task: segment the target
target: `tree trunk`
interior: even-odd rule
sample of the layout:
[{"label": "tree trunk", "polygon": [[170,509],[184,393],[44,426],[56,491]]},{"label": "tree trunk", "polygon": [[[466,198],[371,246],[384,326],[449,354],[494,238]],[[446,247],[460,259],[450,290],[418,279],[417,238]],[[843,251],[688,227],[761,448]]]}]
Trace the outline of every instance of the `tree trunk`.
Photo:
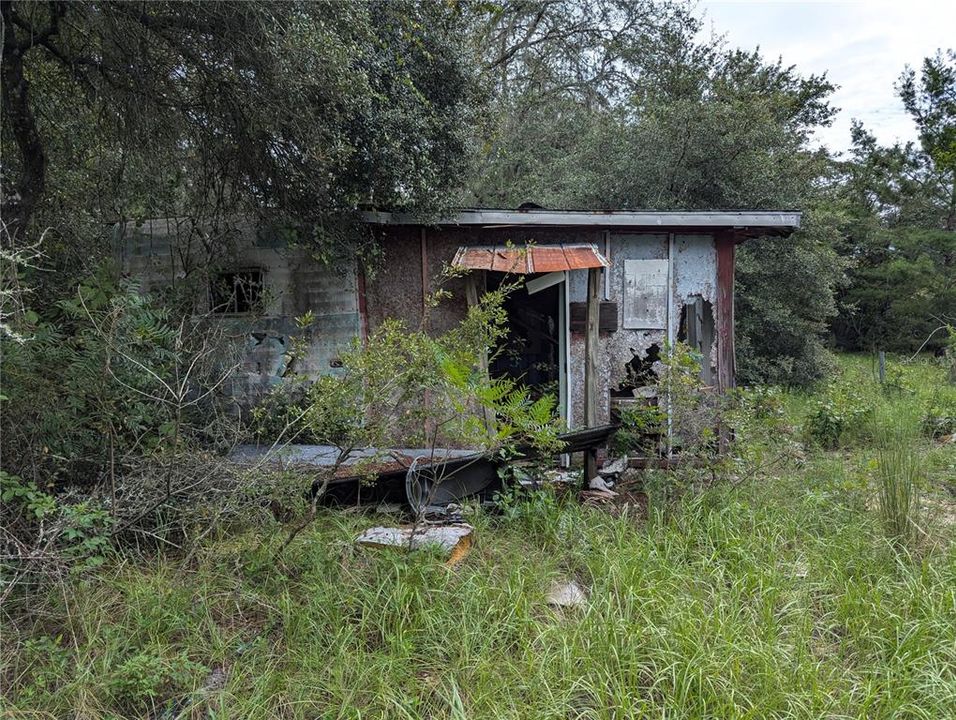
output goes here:
[{"label": "tree trunk", "polygon": [[12,238],[23,232],[45,190],[46,156],[29,100],[29,84],[24,74],[23,57],[31,45],[17,41],[12,18],[13,9],[9,3],[2,3],[3,34],[3,50],[0,65],[3,111],[20,154],[22,162],[18,178],[11,192],[5,188],[2,203],[2,211],[7,234]]}]

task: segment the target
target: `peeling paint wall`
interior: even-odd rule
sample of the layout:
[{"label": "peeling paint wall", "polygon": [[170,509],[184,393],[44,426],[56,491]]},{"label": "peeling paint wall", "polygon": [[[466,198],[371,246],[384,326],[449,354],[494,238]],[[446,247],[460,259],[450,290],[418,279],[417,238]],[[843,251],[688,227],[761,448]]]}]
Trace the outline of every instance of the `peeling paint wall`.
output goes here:
[{"label": "peeling paint wall", "polygon": [[[225,391],[242,403],[253,399],[293,374],[315,375],[334,372],[337,358],[360,332],[357,264],[354,257],[344,259],[329,267],[317,261],[304,249],[288,248],[275,234],[248,223],[237,224],[222,243],[225,251],[216,254],[218,268],[212,270],[199,256],[201,241],[193,227],[175,220],[160,220],[123,226],[117,234],[116,255],[124,274],[140,281],[144,291],[161,291],[177,285],[194,295],[197,315],[205,322],[215,323],[232,342],[239,369]],[[248,268],[262,269],[264,308],[261,313],[208,315],[208,273]],[[295,319],[311,311],[316,319],[307,329],[298,329]],[[292,339],[302,341],[295,345],[304,351],[295,356]]]},{"label": "peeling paint wall", "polygon": [[[639,329],[627,329],[623,327],[625,274],[625,260],[667,260],[667,234],[633,233],[612,233],[610,237],[609,260],[608,300],[618,303],[618,330],[613,333],[602,334],[599,341],[601,363],[598,369],[598,386],[606,390],[601,393],[598,411],[599,421],[608,422],[610,417],[609,390],[627,380],[626,365],[636,355],[644,355],[652,344],[658,344],[662,349],[666,334],[665,330]],[[571,427],[578,427],[584,425],[584,391],[585,339],[583,333],[573,333],[571,339]],[[575,271],[570,280],[570,298],[572,302],[585,302],[587,294],[587,271]]]},{"label": "peeling paint wall", "polygon": [[[361,287],[354,257],[330,268],[317,262],[302,250],[286,249],[276,237],[248,225],[236,227],[224,268],[263,268],[268,306],[262,316],[220,317],[215,320],[230,330],[237,344],[241,370],[232,388],[236,396],[247,399],[282,381],[282,375],[334,373],[337,356],[363,331],[362,308],[370,333],[389,317],[399,319],[414,330],[423,320],[423,294],[435,290],[444,264],[450,263],[460,245],[594,243],[612,261],[600,296],[617,304],[617,332],[601,334],[599,341],[598,387],[602,389],[598,412],[600,422],[610,418],[609,391],[627,380],[627,364],[636,356],[644,356],[653,344],[663,349],[669,333],[677,338],[682,306],[693,296],[700,296],[718,310],[717,255],[712,234],[676,234],[670,252],[667,232],[605,232],[598,228],[504,228],[391,226],[379,229],[383,260]],[[118,250],[123,271],[142,280],[146,290],[181,282],[183,249],[195,244],[194,230],[173,221],[155,221],[138,227],[129,225],[122,229]],[[624,328],[625,260],[667,260],[672,256],[670,283],[671,310],[666,329]],[[569,338],[570,425],[576,428],[584,423],[585,334],[574,331]],[[463,278],[445,284],[452,296],[429,313],[428,330],[437,334],[454,327],[467,313]],[[588,271],[569,272],[568,302],[586,302]],[[311,309],[317,320],[307,332],[298,330],[294,320]],[[291,337],[302,337],[308,350],[302,358],[291,357]],[[717,342],[712,349],[712,364],[717,365]]]},{"label": "peeling paint wall", "polygon": [[[627,365],[636,355],[642,358],[655,343],[662,351],[669,334],[663,329],[624,329],[625,260],[668,260],[668,234],[632,233],[611,233],[610,237],[608,299],[618,305],[618,330],[614,333],[601,334],[600,342],[599,386],[611,391],[627,380]],[[671,315],[667,320],[673,337],[677,338],[681,307],[691,295],[699,295],[716,307],[716,253],[713,236],[705,234],[693,235],[675,235],[674,242],[671,290],[673,303]],[[585,343],[583,334],[576,333],[571,336],[571,421],[573,428],[584,424],[584,377]],[[571,301],[586,301],[587,271],[577,271],[572,274],[570,285]],[[609,392],[602,392],[598,418],[606,422],[610,419]],[[716,343],[714,343],[712,360],[716,365]]]},{"label": "peeling paint wall", "polygon": [[[633,233],[613,232],[609,237],[608,258],[611,262],[606,283],[608,300],[617,303],[618,320],[616,333],[601,333],[599,344],[598,386],[602,388],[598,413],[600,421],[610,419],[609,391],[627,380],[626,364],[636,355],[643,356],[655,344],[663,350],[668,334],[666,329],[627,329],[623,327],[625,260],[668,260],[668,233]],[[422,267],[421,227],[391,227],[383,233],[384,261],[374,280],[369,281],[368,303],[369,323],[373,329],[387,317],[399,317],[412,327],[421,321]],[[593,243],[605,253],[605,232],[597,228],[443,228],[425,229],[425,263],[431,291],[444,263],[450,262],[459,246],[522,244]],[[700,295],[716,308],[717,292],[716,254],[713,236],[706,234],[675,235],[671,278],[672,310],[668,321],[673,337],[677,336],[681,307],[691,295]],[[578,427],[584,424],[584,389],[585,339],[583,333],[573,332],[569,338],[570,426]],[[432,311],[429,330],[437,333],[454,326],[467,312],[463,281],[456,279],[445,286],[453,295]],[[585,302],[587,295],[587,270],[569,272],[568,302]],[[712,359],[716,364],[716,350],[714,346]]]}]

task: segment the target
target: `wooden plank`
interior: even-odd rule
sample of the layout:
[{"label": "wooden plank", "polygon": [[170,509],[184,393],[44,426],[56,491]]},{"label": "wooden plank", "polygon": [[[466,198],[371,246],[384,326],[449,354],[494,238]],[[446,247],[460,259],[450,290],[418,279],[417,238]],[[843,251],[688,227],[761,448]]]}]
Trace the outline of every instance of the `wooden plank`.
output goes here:
[{"label": "wooden plank", "polygon": [[525,287],[529,296],[564,281],[566,274],[562,271],[556,271],[534,277],[526,282]]},{"label": "wooden plank", "polygon": [[[735,385],[734,312],[734,283],[735,237],[731,231],[715,235],[715,243],[717,255],[717,306],[716,310],[717,338],[717,377],[718,391],[722,393],[729,392]],[[722,454],[729,450],[731,435],[730,426],[721,417],[718,427],[718,447]]]},{"label": "wooden plank", "polygon": [[585,336],[585,423],[588,428],[597,425],[598,407],[598,391],[599,321],[601,269],[595,268],[589,270],[587,296],[587,324]]},{"label": "wooden plank", "polygon": [[[601,301],[599,312],[599,333],[612,333],[618,331],[618,306],[616,302]],[[585,302],[569,303],[570,319],[570,331],[574,333],[585,333],[587,324],[587,306]]]},{"label": "wooden plank", "polygon": [[732,233],[721,233],[716,236],[715,240],[717,255],[717,277],[718,285],[716,310],[718,353],[718,387],[722,393],[734,388],[735,364],[734,333],[734,278],[735,240]]}]

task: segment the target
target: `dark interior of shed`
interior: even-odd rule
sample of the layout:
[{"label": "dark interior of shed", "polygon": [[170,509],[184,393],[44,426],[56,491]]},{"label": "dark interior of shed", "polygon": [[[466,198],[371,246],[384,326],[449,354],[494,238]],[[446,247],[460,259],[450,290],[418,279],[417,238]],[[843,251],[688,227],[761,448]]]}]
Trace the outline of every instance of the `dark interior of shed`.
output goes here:
[{"label": "dark interior of shed", "polygon": [[[530,295],[525,287],[520,287],[509,294],[504,304],[508,317],[508,333],[488,367],[492,377],[509,377],[523,382],[538,395],[550,393],[557,397],[560,372],[560,325],[559,321],[560,285],[553,285]],[[489,291],[496,289],[508,278],[510,282],[514,278],[503,273],[489,272],[486,277]]]}]

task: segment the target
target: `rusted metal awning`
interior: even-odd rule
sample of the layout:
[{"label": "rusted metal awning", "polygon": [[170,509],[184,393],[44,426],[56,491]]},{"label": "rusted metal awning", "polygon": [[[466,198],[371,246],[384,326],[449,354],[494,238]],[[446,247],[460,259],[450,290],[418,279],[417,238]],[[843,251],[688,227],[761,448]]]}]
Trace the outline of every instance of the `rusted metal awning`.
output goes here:
[{"label": "rusted metal awning", "polygon": [[607,267],[611,265],[593,243],[523,246],[469,246],[459,247],[452,264],[472,270],[488,270],[521,274],[547,273],[590,268]]}]

